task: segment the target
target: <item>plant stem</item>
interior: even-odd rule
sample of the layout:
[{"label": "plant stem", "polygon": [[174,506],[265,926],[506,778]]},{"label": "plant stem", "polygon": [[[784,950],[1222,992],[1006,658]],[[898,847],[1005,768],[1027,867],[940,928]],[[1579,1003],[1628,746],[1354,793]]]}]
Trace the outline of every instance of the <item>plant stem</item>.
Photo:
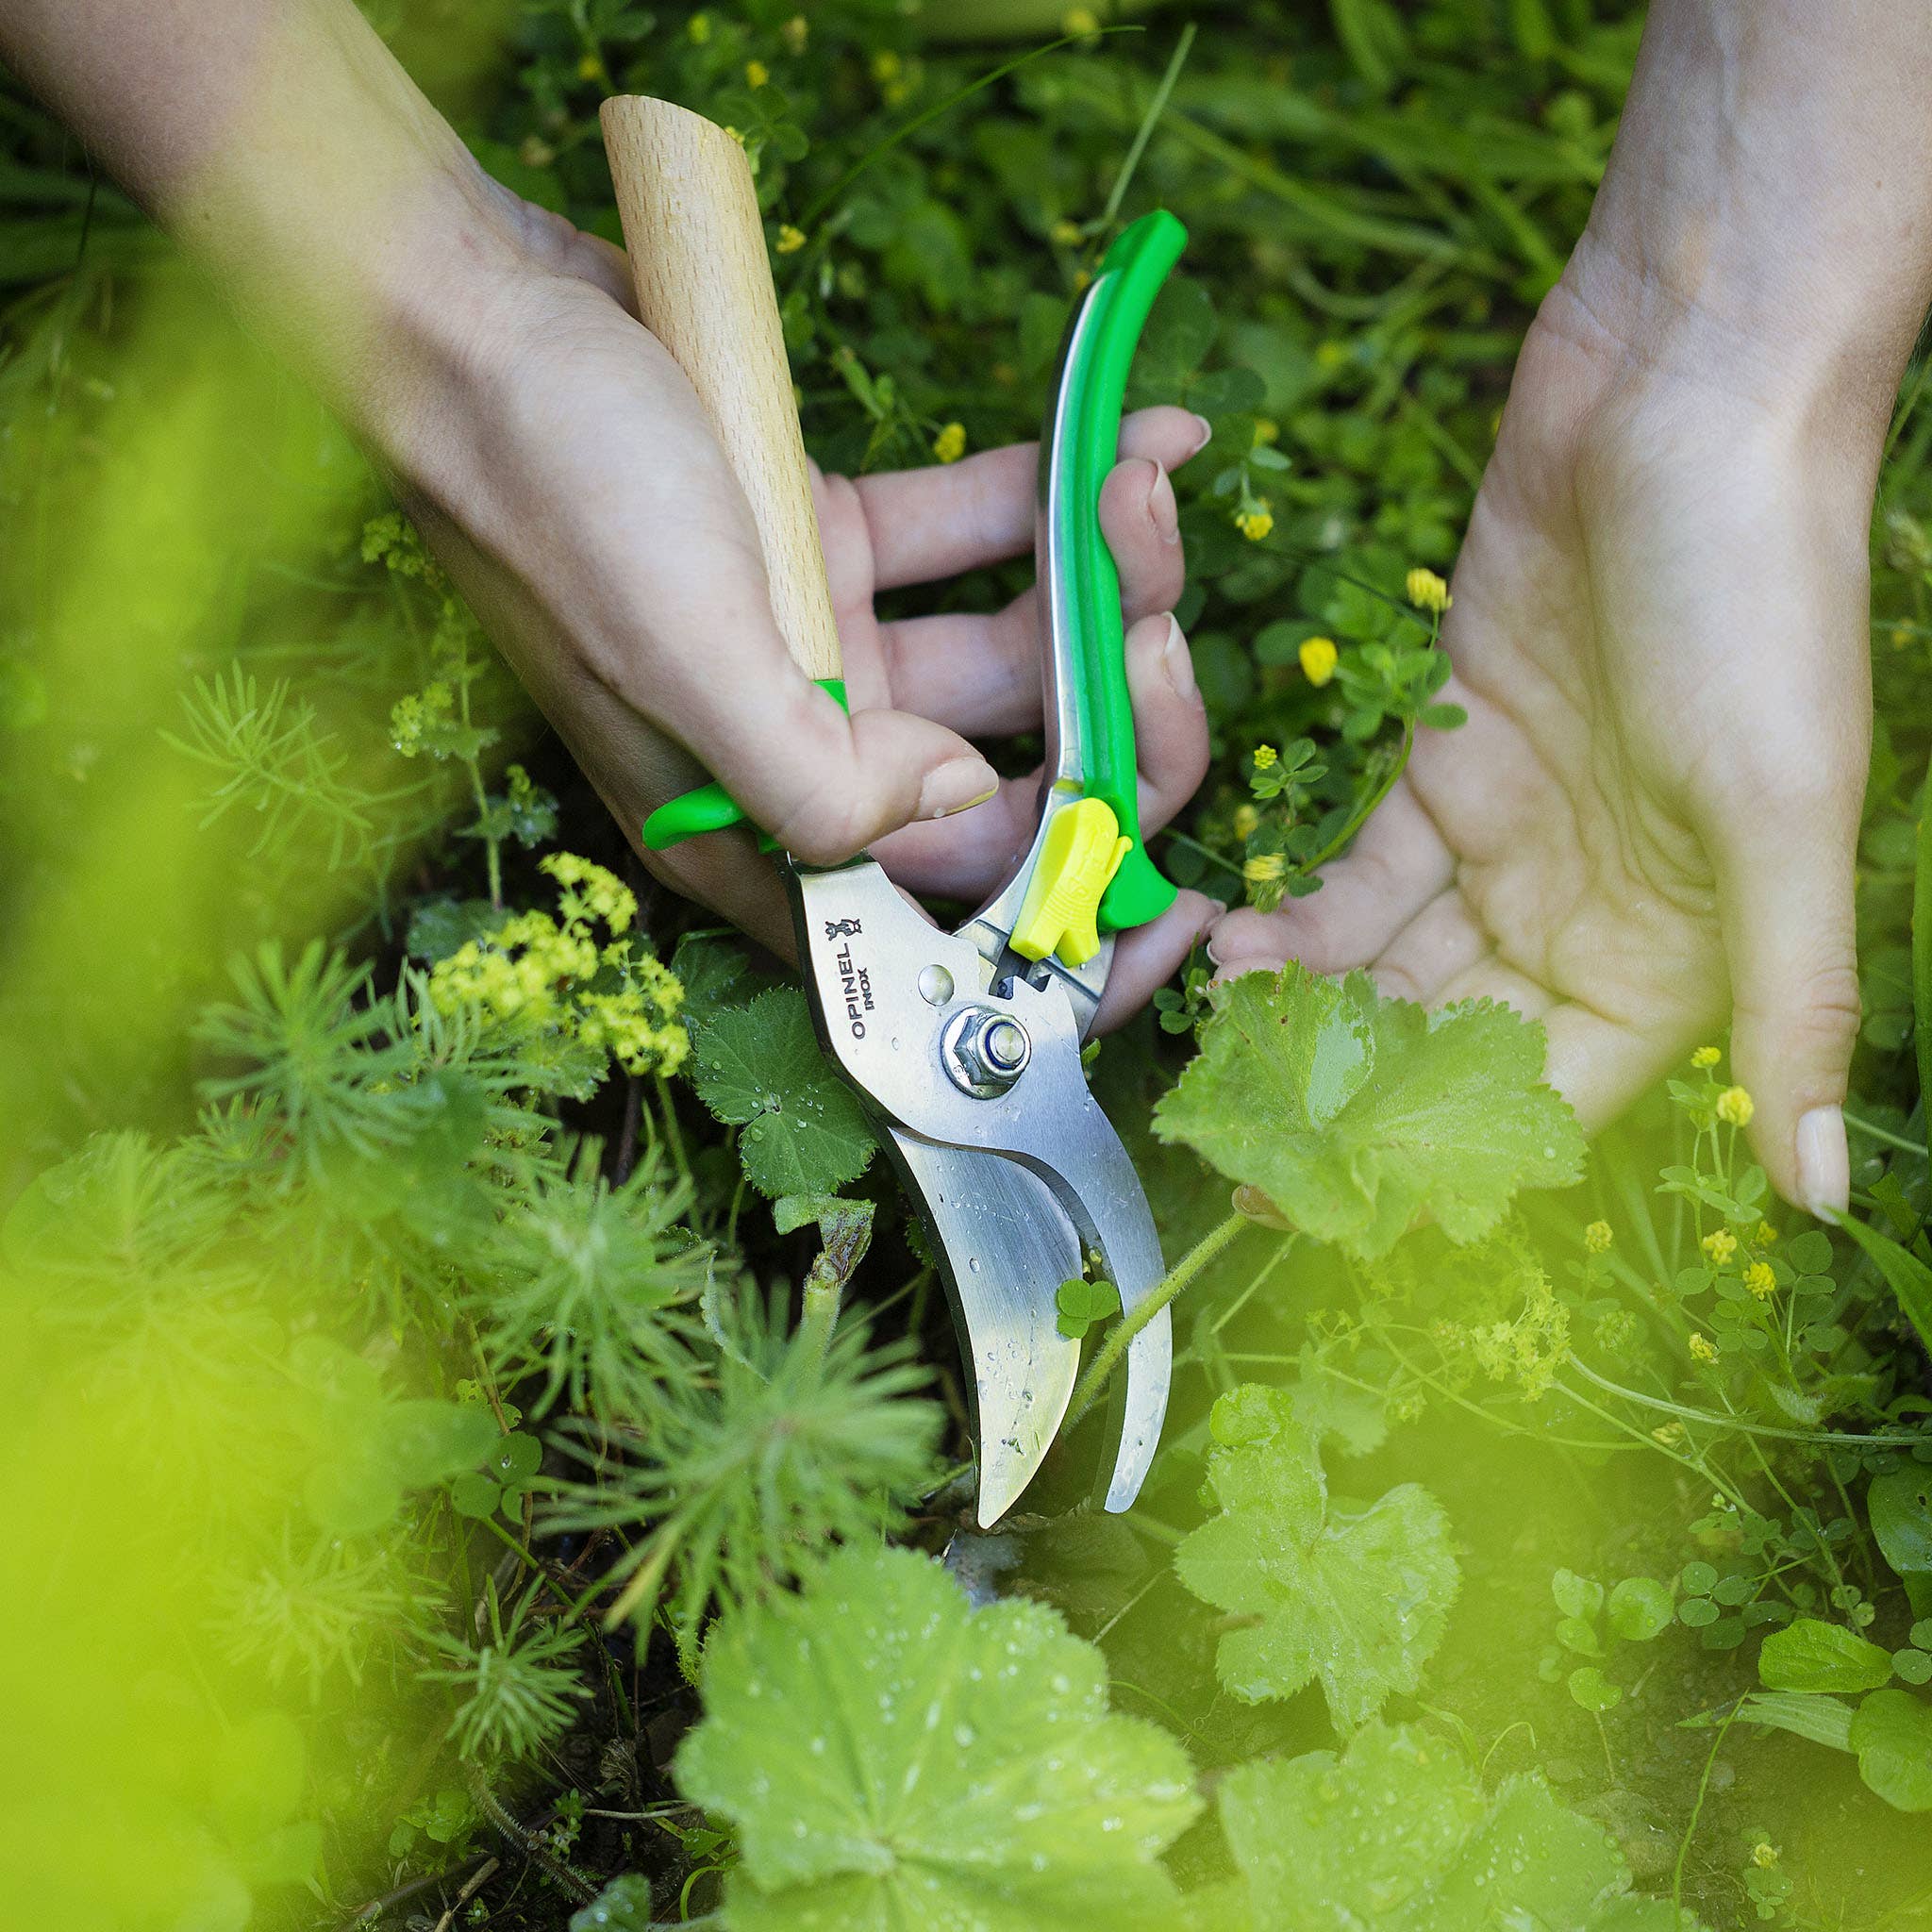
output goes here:
[{"label": "plant stem", "polygon": [[1149,141],[1164,110],[1191,50],[1197,30],[1194,22],[1187,23],[1120,168],[1107,202],[1093,227],[1103,233],[1117,220],[1122,202],[1141,159]]},{"label": "plant stem", "polygon": [[1110,1330],[1076,1389],[1063,1427],[1069,1430],[1080,1421],[1120,1363],[1131,1342],[1166,1306],[1248,1225],[1247,1217],[1235,1210],[1209,1231],[1123,1320]]}]

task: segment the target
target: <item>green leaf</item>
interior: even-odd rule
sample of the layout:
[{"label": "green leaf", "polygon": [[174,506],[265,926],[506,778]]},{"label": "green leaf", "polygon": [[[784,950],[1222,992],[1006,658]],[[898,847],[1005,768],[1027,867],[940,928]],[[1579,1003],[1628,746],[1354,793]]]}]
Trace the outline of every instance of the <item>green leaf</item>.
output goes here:
[{"label": "green leaf", "polygon": [[1912,1466],[1874,1478],[1866,1491],[1873,1534],[1889,1565],[1905,1584],[1915,1618],[1932,1614],[1932,1469]]},{"label": "green leaf", "polygon": [[569,1932],[649,1932],[654,1924],[650,1881],[642,1874],[624,1874],[608,1883],[592,1903],[575,1913],[569,1921]]},{"label": "green leaf", "polygon": [[1623,1689],[1607,1679],[1597,1665],[1586,1665],[1571,1671],[1567,1682],[1569,1691],[1574,1701],[1586,1710],[1600,1713],[1613,1707],[1622,1701],[1624,1694]]},{"label": "green leaf", "polygon": [[[1854,1707],[1833,1697],[1790,1693],[1749,1694],[1739,1707],[1738,1719],[1768,1728],[1782,1730],[1833,1749],[1849,1752]],[[1707,1726],[1719,1721],[1713,1714],[1684,1722]]]},{"label": "green leaf", "polygon": [[1932,1707],[1897,1689],[1879,1689],[1863,1700],[1850,1724],[1850,1745],[1857,1754],[1861,1777],[1870,1789],[1896,1809],[1908,1812],[1932,1811]]},{"label": "green leaf", "polygon": [[1479,1239],[1496,1224],[1519,1187],[1566,1185],[1579,1174],[1584,1141],[1570,1108],[1541,1079],[1545,1045],[1541,1029],[1490,1001],[1462,1003],[1430,1015],[1406,1001],[1380,1001],[1365,974],[1331,982],[1291,962],[1277,975],[1255,972],[1212,991],[1214,1011],[1201,1033],[1201,1052],[1156,1109],[1156,1130],[1163,1140],[1187,1141],[1230,1179],[1263,1191],[1291,1222],[1367,1259],[1381,1256],[1424,1210],[1458,1243]]},{"label": "green leaf", "polygon": [[1182,1750],[1156,1725],[1108,1711],[1106,1658],[1041,1604],[1010,1599],[975,1611],[941,1564],[909,1550],[840,1553],[803,1596],[779,1597],[723,1620],[705,1648],[705,1718],[678,1750],[675,1772],[687,1798],[733,1822],[743,1859],[730,1876],[726,1908],[735,1932],[795,1932],[804,1925],[974,1927],[976,1932],[1167,1926],[1178,1901],[1159,1857],[1199,1808]]},{"label": "green leaf", "polygon": [[1209,1457],[1208,1485],[1221,1512],[1187,1537],[1175,1553],[1176,1572],[1190,1591],[1220,1608],[1256,1618],[1252,1625],[1221,1636],[1216,1663],[1223,1685],[1246,1701],[1288,1696],[1319,1678],[1336,1724],[1351,1728],[1373,1717],[1392,1691],[1413,1691],[1441,1640],[1458,1580],[1447,1518],[1435,1499],[1414,1483],[1402,1485],[1357,1513],[1331,1505],[1314,1438],[1285,1391],[1250,1384],[1219,1398],[1210,1418],[1217,1447]]},{"label": "green leaf", "polygon": [[1654,1579],[1641,1576],[1624,1579],[1612,1590],[1608,1602],[1608,1623],[1615,1635],[1628,1641],[1648,1641],[1672,1625],[1674,1619],[1674,1604],[1670,1589]]},{"label": "green leaf", "polygon": [[1925,1347],[1932,1351],[1932,1268],[1886,1234],[1847,1215],[1835,1224],[1873,1258]]},{"label": "green leaf", "polygon": [[1074,1340],[1082,1340],[1091,1326],[1119,1313],[1122,1307],[1118,1291],[1112,1283],[1105,1280],[1089,1281],[1080,1276],[1064,1281],[1057,1291],[1056,1301],[1058,1311],[1057,1328],[1061,1335]]},{"label": "green leaf", "polygon": [[1873,1690],[1889,1682],[1891,1673],[1890,1653],[1841,1626],[1810,1618],[1801,1618],[1765,1638],[1758,1658],[1759,1678],[1769,1690],[1835,1693]]},{"label": "green leaf", "polygon": [[[1932,1093],[1932,788],[1927,788],[1917,829],[1913,893],[1910,926],[1912,999],[1916,1057],[1922,1094]],[[1926,1334],[1925,1324],[1919,1323],[1922,1337]],[[1932,1114],[1927,1115],[1928,1130],[1932,1130]]]},{"label": "green leaf", "polygon": [[1593,1620],[1604,1605],[1605,1593],[1602,1584],[1566,1568],[1559,1568],[1552,1576],[1552,1594],[1558,1607],[1571,1619]]},{"label": "green leaf", "polygon": [[739,1152],[747,1176],[767,1196],[831,1193],[858,1176],[872,1158],[876,1143],[856,1095],[824,1058],[815,1038],[804,994],[793,988],[774,988],[742,1008],[721,1009],[696,1034],[693,1080],[701,1098],[720,1120],[741,1126]]},{"label": "green leaf", "polygon": [[1231,1773],[1220,1789],[1220,1821],[1251,1891],[1256,1924],[1302,1932],[1488,1932],[1496,1927],[1562,1927],[1564,1932],[1692,1932],[1693,1922],[1665,1903],[1634,1897],[1618,1846],[1599,1826],[1564,1809],[1537,1776],[1512,1778],[1487,1796],[1453,1747],[1415,1728],[1374,1724],[1357,1733],[1345,1751],[1248,1763]]}]

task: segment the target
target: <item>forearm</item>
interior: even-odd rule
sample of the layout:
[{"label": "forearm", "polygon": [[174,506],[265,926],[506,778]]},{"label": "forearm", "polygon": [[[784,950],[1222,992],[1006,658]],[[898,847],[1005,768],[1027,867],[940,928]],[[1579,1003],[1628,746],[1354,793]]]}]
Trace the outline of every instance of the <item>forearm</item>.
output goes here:
[{"label": "forearm", "polygon": [[1932,111],[1924,78],[1932,69],[1932,8],[1888,0],[1654,0],[1615,151],[1568,281],[1585,311],[1643,356],[1693,364],[1778,402],[1791,396],[1883,423],[1932,293]]},{"label": "forearm", "polygon": [[0,58],[50,103],[115,178],[222,280],[236,301],[360,428],[383,407],[381,392],[408,379],[411,364],[449,348],[437,307],[477,271],[515,251],[516,204],[491,182],[347,0],[0,0]]}]

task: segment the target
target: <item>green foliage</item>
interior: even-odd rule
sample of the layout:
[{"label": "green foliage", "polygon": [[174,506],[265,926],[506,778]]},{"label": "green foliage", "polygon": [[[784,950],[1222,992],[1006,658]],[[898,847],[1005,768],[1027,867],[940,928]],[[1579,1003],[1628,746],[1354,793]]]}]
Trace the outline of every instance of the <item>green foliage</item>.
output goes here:
[{"label": "green foliage", "polygon": [[1886,1651],[1840,1626],[1803,1617],[1765,1639],[1758,1657],[1759,1677],[1768,1690],[1796,1692],[1857,1692],[1886,1685],[1891,1676],[1891,1658]]},{"label": "green foliage", "polygon": [[697,1032],[693,1080],[699,1093],[717,1119],[740,1126],[739,1148],[747,1176],[767,1196],[832,1193],[862,1174],[876,1145],[857,1098],[820,1053],[803,993],[786,987],[762,992],[747,1006],[721,1010]]},{"label": "green foliage", "polygon": [[995,1932],[1166,1925],[1177,1900],[1158,1857],[1198,1809],[1190,1767],[1178,1745],[1152,1724],[1108,1711],[1105,1658],[1041,1606],[1010,1601],[975,1612],[939,1565],[908,1550],[839,1556],[801,1598],[781,1598],[722,1623],[705,1647],[706,1718],[679,1750],[675,1775],[688,1797],[732,1821],[743,1857],[731,1877],[727,1908],[740,1932],[810,1926],[916,1924]]},{"label": "green foliage", "polygon": [[1109,1281],[1074,1277],[1062,1283],[1055,1294],[1058,1316],[1056,1325],[1059,1333],[1071,1340],[1083,1340],[1092,1327],[1120,1314],[1122,1305],[1118,1291]]},{"label": "green foliage", "polygon": [[1256,1384],[1219,1398],[1212,1411],[1208,1486],[1219,1513],[1187,1538],[1175,1552],[1175,1568],[1188,1590],[1218,1607],[1255,1621],[1220,1638],[1216,1666],[1223,1685],[1245,1701],[1286,1696],[1319,1679],[1336,1725],[1349,1729],[1373,1718],[1392,1692],[1417,1690],[1423,1666],[1439,1646],[1458,1579],[1446,1516],[1433,1498],[1415,1484],[1403,1484],[1358,1511],[1332,1504],[1315,1441],[1289,1397]]},{"label": "green foliage", "polygon": [[1254,973],[1218,990],[1198,1056],[1156,1109],[1161,1138],[1188,1142],[1233,1180],[1263,1191],[1293,1224],[1366,1257],[1380,1256],[1425,1211],[1457,1241],[1474,1241],[1494,1228],[1519,1188],[1563,1186],[1579,1173],[1583,1141],[1568,1106],[1542,1082],[1542,1029],[1487,1001],[1427,1013],[1405,1001],[1379,1001],[1366,974],[1329,982],[1291,962],[1278,976]]},{"label": "green foliage", "polygon": [[489,1630],[481,1642],[452,1633],[433,1633],[430,1646],[449,1662],[419,1672],[423,1681],[451,1686],[464,1694],[450,1723],[450,1736],[465,1758],[490,1763],[527,1757],[568,1727],[585,1687],[568,1661],[584,1644],[586,1632],[567,1622],[540,1619],[537,1586],[526,1591],[505,1620],[493,1583],[487,1592]]},{"label": "green foliage", "polygon": [[869,1351],[862,1327],[843,1324],[828,1340],[816,1328],[787,1334],[783,1303],[748,1291],[714,1311],[719,1348],[713,1359],[689,1358],[659,1383],[638,1411],[602,1422],[575,1418],[563,1425],[562,1440],[595,1474],[568,1491],[552,1516],[552,1527],[644,1532],[612,1574],[625,1584],[613,1614],[633,1613],[645,1627],[671,1574],[670,1609],[679,1629],[693,1634],[712,1599],[741,1605],[811,1572],[841,1541],[874,1539],[896,1524],[905,1502],[929,1487],[939,1416],[913,1394],[927,1379],[902,1345]]},{"label": "green foliage", "polygon": [[1452,1746],[1416,1728],[1374,1724],[1358,1732],[1340,1756],[1326,1752],[1241,1766],[1221,1787],[1223,1827],[1248,1887],[1257,1924],[1293,1932],[1481,1932],[1495,1926],[1565,1926],[1579,1932],[1693,1932],[1693,1921],[1666,1903],[1637,1898],[1616,1844],[1600,1827],[1564,1809],[1538,1777],[1510,1778],[1487,1796]]}]

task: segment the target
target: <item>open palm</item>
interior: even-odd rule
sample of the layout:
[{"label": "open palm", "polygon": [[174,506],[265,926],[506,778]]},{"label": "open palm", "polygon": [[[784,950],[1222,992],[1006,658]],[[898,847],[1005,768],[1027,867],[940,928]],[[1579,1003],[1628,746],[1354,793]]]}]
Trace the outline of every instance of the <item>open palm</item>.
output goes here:
[{"label": "open palm", "polygon": [[1734,1070],[1757,1101],[1753,1139],[1778,1189],[1810,1206],[1842,1200],[1846,1160],[1838,1115],[1859,1008],[1852,934],[1852,864],[1869,738],[1865,536],[1872,475],[1857,459],[1810,461],[1769,399],[1634,360],[1566,286],[1551,296],[1527,342],[1455,578],[1443,636],[1456,674],[1442,695],[1467,708],[1465,727],[1421,736],[1407,772],[1317,893],[1271,915],[1239,910],[1220,924],[1211,948],[1224,974],[1296,957],[1322,973],[1368,966],[1386,991],[1432,1005],[1480,995],[1505,1000],[1548,1027],[1550,1075],[1591,1126],[1603,1124],[1735,1007]]}]

